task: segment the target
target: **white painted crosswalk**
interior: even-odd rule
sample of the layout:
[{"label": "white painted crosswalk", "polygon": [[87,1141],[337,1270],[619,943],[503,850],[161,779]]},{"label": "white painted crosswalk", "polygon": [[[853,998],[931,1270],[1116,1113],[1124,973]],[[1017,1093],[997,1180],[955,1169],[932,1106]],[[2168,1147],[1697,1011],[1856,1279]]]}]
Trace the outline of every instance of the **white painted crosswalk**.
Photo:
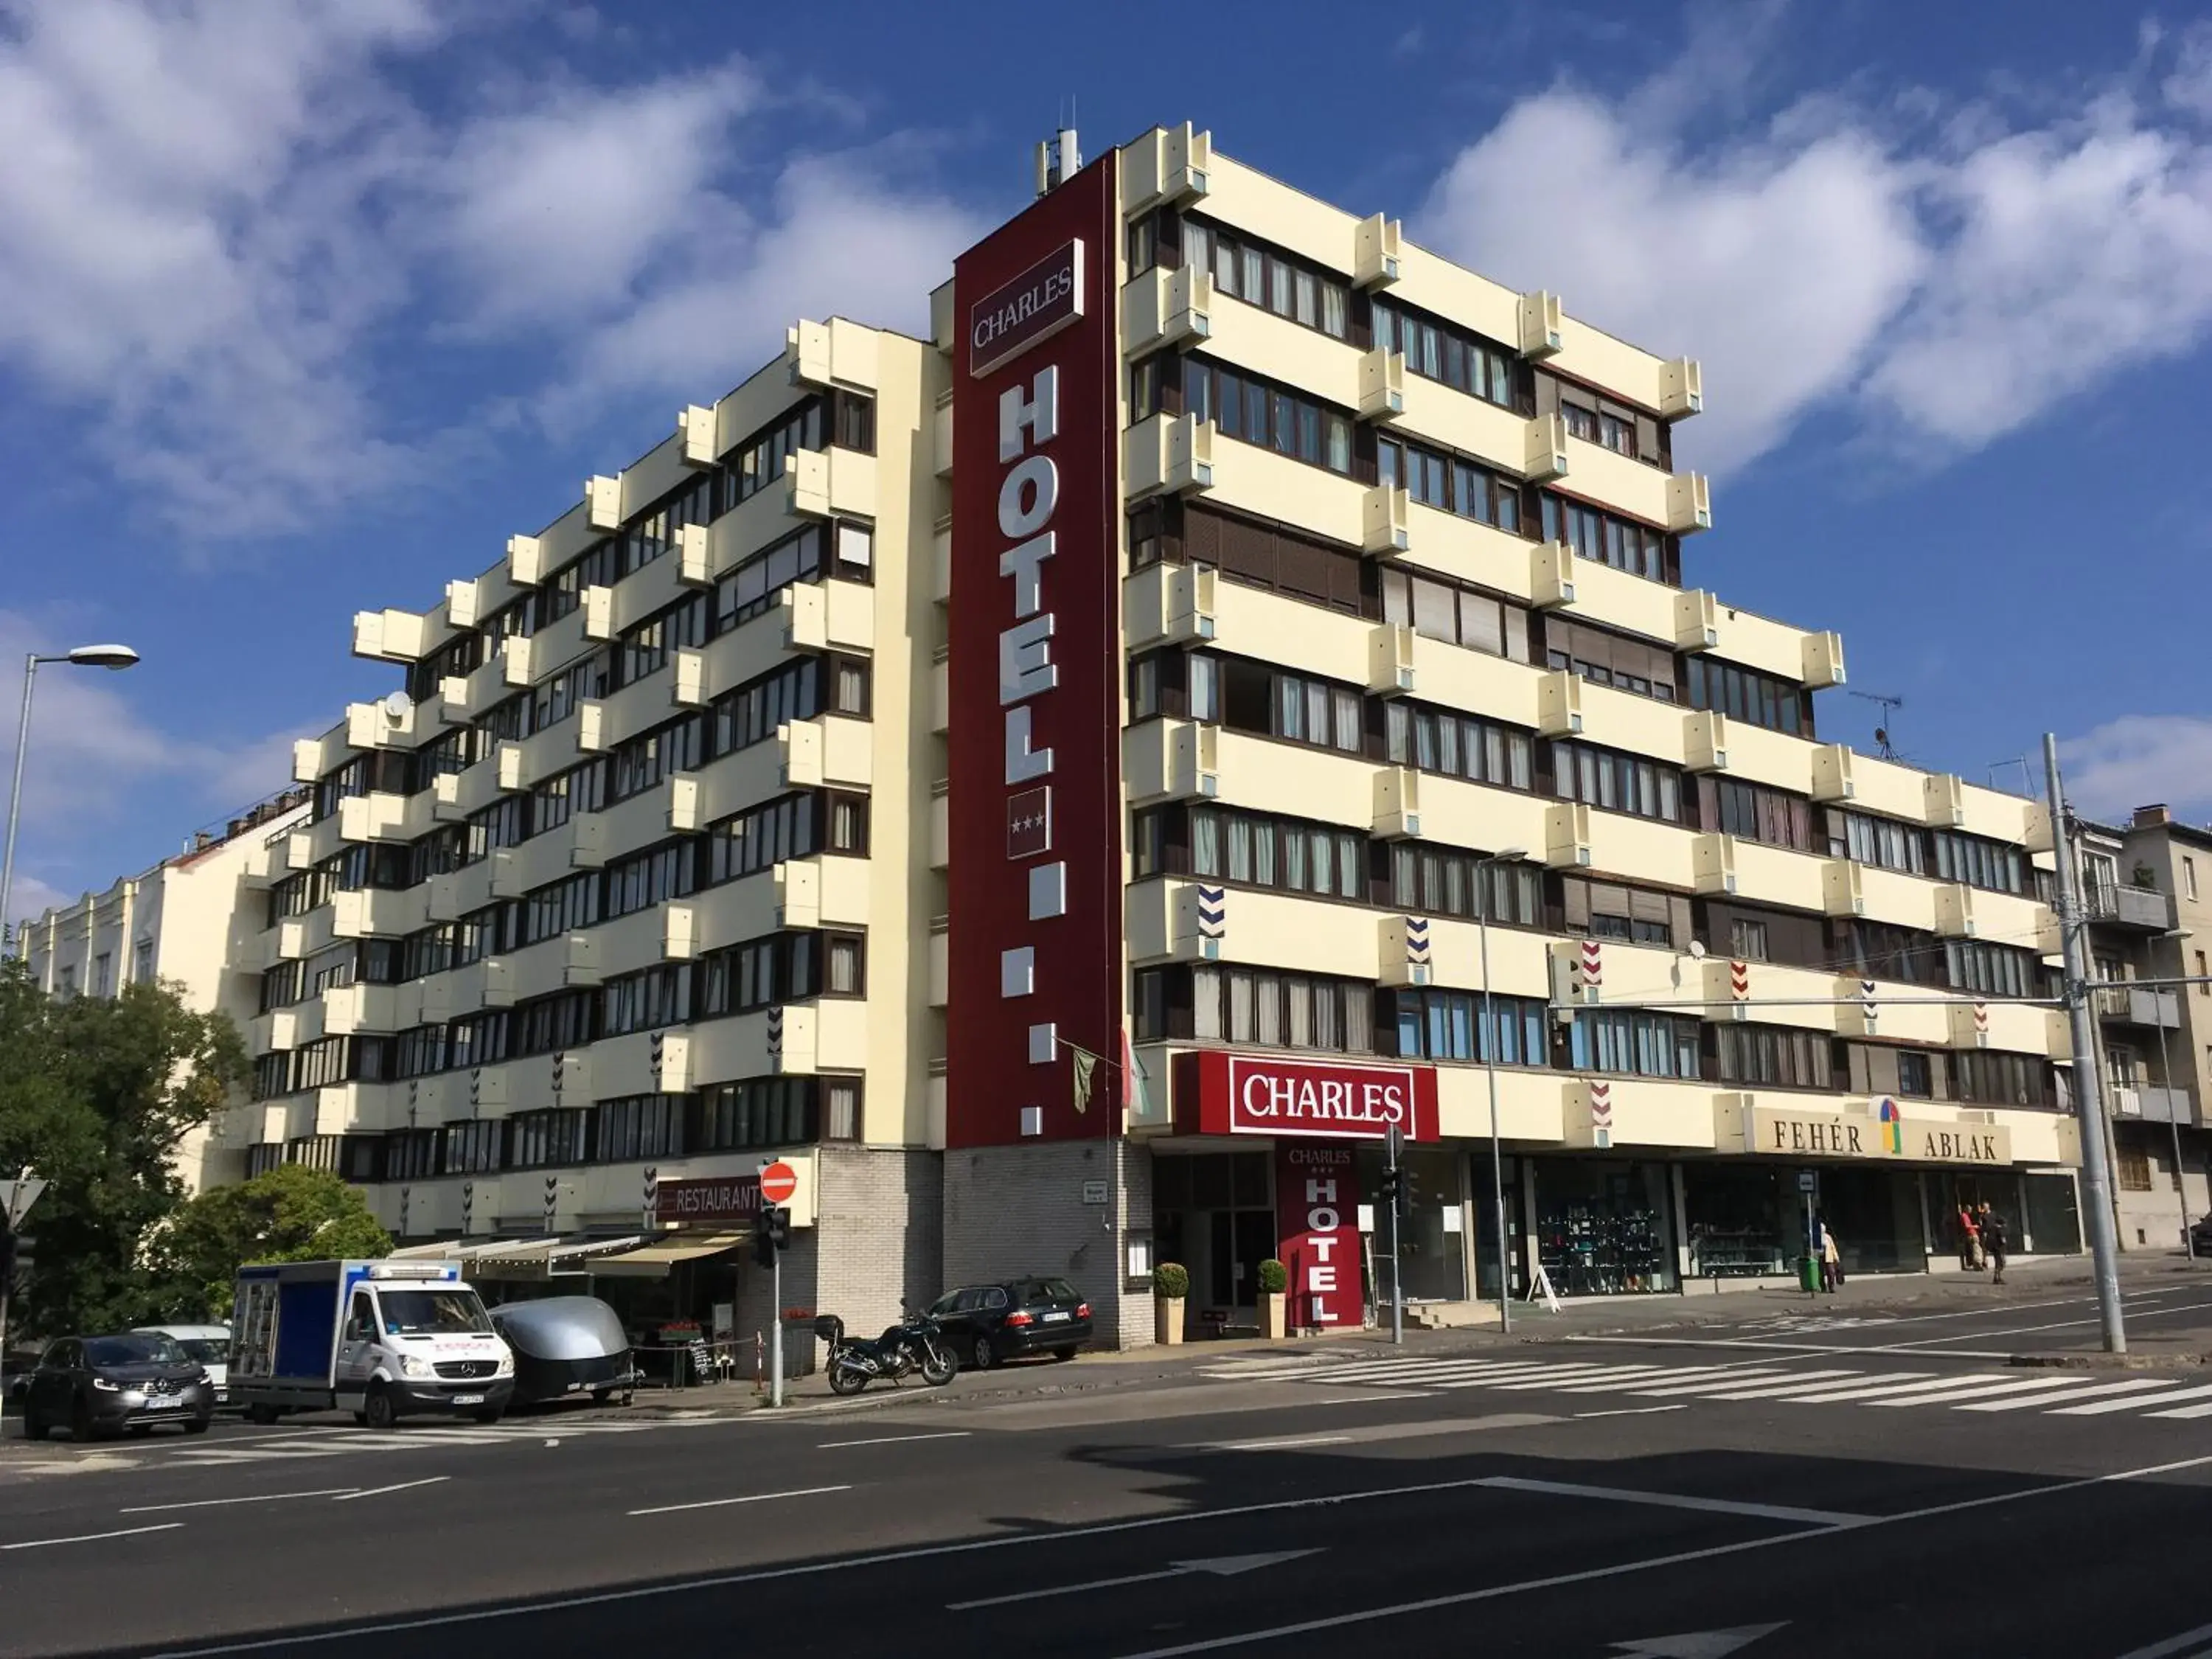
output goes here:
[{"label": "white painted crosswalk", "polygon": [[1344,1362],[1310,1358],[1236,1361],[1209,1368],[1201,1374],[1216,1380],[1289,1382],[1376,1389],[1477,1389],[1517,1395],[1610,1395],[1688,1403],[1711,1401],[1801,1405],[1850,1404],[1897,1409],[1938,1407],[1989,1414],[2028,1412],[2073,1417],[2131,1413],[2148,1419],[2188,1420],[2212,1418],[2212,1387],[2172,1374],[2115,1380],[2090,1370],[1895,1370],[1831,1365],[1809,1368],[1782,1361],[1740,1360],[1687,1365],[1549,1358],[1391,1358]]},{"label": "white painted crosswalk", "polygon": [[455,1450],[544,1443],[577,1437],[641,1433],[721,1421],[724,1414],[703,1411],[640,1417],[568,1414],[508,1419],[495,1425],[432,1424],[386,1432],[343,1425],[280,1430],[228,1438],[211,1438],[182,1446],[133,1448],[134,1452],[159,1453],[163,1467],[209,1467],[312,1462],[334,1457],[383,1453]]}]

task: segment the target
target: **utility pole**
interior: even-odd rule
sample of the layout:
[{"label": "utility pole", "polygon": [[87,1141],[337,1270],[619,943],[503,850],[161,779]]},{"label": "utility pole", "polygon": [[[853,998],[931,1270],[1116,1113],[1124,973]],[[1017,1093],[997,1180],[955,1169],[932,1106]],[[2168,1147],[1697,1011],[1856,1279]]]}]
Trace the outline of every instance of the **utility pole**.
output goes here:
[{"label": "utility pole", "polygon": [[2102,1103],[2095,1066],[2095,1037],[2088,994],[2083,913],[2077,902],[2072,836],[2063,798],[2055,734],[2046,733],[2043,741],[2048,805],[2052,826],[2063,961],[2063,1002],[2069,1014],[2074,1056],[2074,1084],[2082,1154],[2084,1198],[2105,1351],[2124,1354],[2126,1343],[2118,1282],[2116,1240]]},{"label": "utility pole", "polygon": [[[2186,1194],[2183,1145],[2180,1134],[2169,1028],[2165,1022],[2163,1006],[2154,1002],[2154,1012],[2159,1022],[2165,1103],[2172,1136],[2174,1176],[2185,1259],[2193,1266],[2196,1259]],[[2186,958],[2180,941],[2188,936],[2187,931],[2178,927],[2159,937],[2173,942],[2177,956],[2177,976],[2186,975]],[[2181,1000],[2187,994],[2185,987],[2174,990],[2178,1021]],[[2169,994],[2162,989],[2154,989],[2149,994],[2155,999]]]}]

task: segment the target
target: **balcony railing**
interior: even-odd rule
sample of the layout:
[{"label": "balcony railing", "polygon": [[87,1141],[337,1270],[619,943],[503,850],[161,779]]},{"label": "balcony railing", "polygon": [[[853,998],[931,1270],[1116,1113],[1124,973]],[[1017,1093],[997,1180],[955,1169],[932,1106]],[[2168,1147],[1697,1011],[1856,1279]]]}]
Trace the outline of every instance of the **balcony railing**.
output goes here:
[{"label": "balcony railing", "polygon": [[2110,986],[2094,992],[2096,1012],[2103,1018],[2150,1028],[2178,1029],[2179,1024],[2179,999],[2174,992]]},{"label": "balcony railing", "polygon": [[2156,932],[2169,932],[2176,926],[2172,896],[2155,890],[2121,884],[2096,883],[2086,885],[2082,896],[2083,913],[2089,922]]}]

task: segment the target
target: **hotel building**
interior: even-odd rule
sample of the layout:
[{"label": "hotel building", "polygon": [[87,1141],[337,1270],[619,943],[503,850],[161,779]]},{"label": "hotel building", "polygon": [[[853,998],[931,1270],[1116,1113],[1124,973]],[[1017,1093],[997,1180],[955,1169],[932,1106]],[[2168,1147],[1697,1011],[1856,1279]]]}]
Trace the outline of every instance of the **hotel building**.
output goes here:
[{"label": "hotel building", "polygon": [[[2051,824],[2035,802],[1862,755],[1817,732],[1814,694],[1844,680],[1838,636],[1751,614],[1697,584],[1698,542],[1715,521],[1706,479],[1675,465],[1674,429],[1702,409],[1699,366],[1618,341],[1546,292],[1517,293],[1227,158],[1186,125],[1079,165],[1064,134],[1031,205],[959,258],[923,342],[841,319],[797,323],[779,357],[428,606],[359,617],[355,651],[395,665],[394,690],[297,750],[311,800],[258,895],[253,1165],[307,1159],[362,1182],[395,1233],[468,1250],[484,1276],[586,1273],[636,1297],[635,1315],[750,1334],[773,1316],[742,1239],[764,1155],[800,1170],[783,1301],[867,1325],[963,1282],[1056,1273],[1091,1300],[1105,1341],[1151,1340],[1156,1265],[1187,1266],[1192,1330],[1250,1322],[1262,1260],[1290,1265],[1295,1325],[1357,1324],[1372,1297],[1373,1211],[1389,1129],[1405,1142],[1404,1293],[1441,1320],[1497,1291],[1655,1292],[1794,1273],[1805,1213],[1824,1212],[1855,1269],[1920,1271],[1953,1261],[1956,1205],[1988,1197],[2036,1252],[2078,1249],[2065,1023],[2050,1005]],[[1492,1081],[1506,1202],[1490,1202]]]}]

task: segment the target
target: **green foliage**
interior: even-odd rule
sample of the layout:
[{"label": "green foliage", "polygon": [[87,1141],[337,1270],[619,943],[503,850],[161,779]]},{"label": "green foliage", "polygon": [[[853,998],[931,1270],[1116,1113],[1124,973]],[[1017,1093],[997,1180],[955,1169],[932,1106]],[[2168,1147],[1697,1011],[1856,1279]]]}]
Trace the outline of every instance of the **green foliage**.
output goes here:
[{"label": "green foliage", "polygon": [[11,1324],[28,1334],[119,1328],[163,1311],[163,1300],[144,1261],[142,1244],[183,1200],[182,1189],[168,1164],[169,1153],[185,1133],[208,1121],[248,1071],[245,1047],[227,1015],[195,1013],[169,986],[133,985],[115,998],[49,999],[18,958],[0,959],[0,1170],[32,1166],[51,1183],[23,1228],[36,1242],[33,1263],[11,1309]]},{"label": "green foliage", "polygon": [[1156,1268],[1153,1275],[1155,1293],[1162,1298],[1182,1299],[1188,1296],[1190,1278],[1186,1267],[1175,1263],[1161,1263]]},{"label": "green foliage", "polygon": [[1279,1295],[1286,1291],[1288,1279],[1286,1267],[1280,1261],[1271,1258],[1261,1261],[1257,1267],[1258,1287],[1263,1294]]},{"label": "green foliage", "polygon": [[360,1193],[331,1173],[286,1164],[241,1184],[211,1189],[181,1206],[150,1253],[173,1317],[192,1320],[228,1318],[235,1273],[248,1263],[385,1256],[393,1243],[368,1209]]}]

